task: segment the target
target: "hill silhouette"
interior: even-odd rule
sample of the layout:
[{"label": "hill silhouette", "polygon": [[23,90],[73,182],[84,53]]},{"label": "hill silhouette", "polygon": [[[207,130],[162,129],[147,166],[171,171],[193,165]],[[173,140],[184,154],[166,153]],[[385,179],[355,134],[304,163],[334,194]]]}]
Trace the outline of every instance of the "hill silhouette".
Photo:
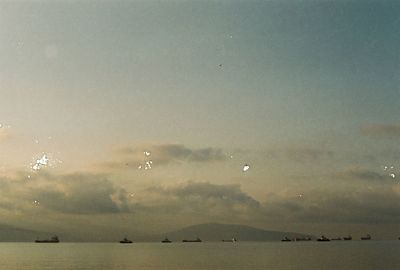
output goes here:
[{"label": "hill silhouette", "polygon": [[187,227],[174,231],[151,237],[155,241],[168,237],[172,241],[181,241],[184,239],[194,239],[198,237],[205,241],[220,241],[223,239],[231,239],[234,237],[241,241],[279,241],[286,236],[290,238],[299,237],[308,237],[315,238],[315,236],[294,232],[289,232],[265,230],[244,225],[211,223],[201,224]]},{"label": "hill silhouette", "polygon": [[31,242],[35,240],[37,238],[44,238],[49,237],[50,233],[43,232],[25,229],[20,228],[2,224],[0,224],[0,241],[3,242]]}]

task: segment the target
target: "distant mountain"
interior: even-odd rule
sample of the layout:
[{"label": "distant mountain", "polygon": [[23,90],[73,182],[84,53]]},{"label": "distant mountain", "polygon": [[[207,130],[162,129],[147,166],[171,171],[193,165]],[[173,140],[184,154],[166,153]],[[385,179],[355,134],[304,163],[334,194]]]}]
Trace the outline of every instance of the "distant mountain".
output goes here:
[{"label": "distant mountain", "polygon": [[7,225],[0,224],[0,242],[31,242],[33,241],[37,238],[48,238],[53,235],[47,233],[24,229]]},{"label": "distant mountain", "polygon": [[194,239],[198,237],[205,241],[220,241],[223,239],[231,239],[234,237],[241,241],[279,241],[286,236],[290,238],[299,237],[310,237],[315,239],[315,236],[292,232],[273,231],[260,229],[248,226],[231,224],[207,223],[209,224],[202,224],[190,226],[176,231],[165,233],[161,235],[151,237],[151,240],[160,240],[167,237],[172,241],[181,241],[184,239]]}]

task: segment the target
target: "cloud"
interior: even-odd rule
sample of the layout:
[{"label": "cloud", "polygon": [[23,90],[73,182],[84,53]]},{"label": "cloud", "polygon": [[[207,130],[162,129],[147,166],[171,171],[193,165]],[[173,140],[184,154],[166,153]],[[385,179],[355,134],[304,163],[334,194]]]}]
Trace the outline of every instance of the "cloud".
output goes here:
[{"label": "cloud", "polygon": [[[126,195],[124,189],[115,187],[105,176],[90,174],[75,174],[57,175],[42,173],[36,175],[29,179],[18,179],[2,180],[6,183],[0,191],[2,199],[0,206],[11,206],[11,205],[22,210],[28,210],[34,207],[33,202],[37,201],[41,209],[46,209],[61,213],[70,214],[98,214],[123,212],[128,210]],[[18,200],[13,199],[18,197]]]},{"label": "cloud", "polygon": [[[228,157],[221,148],[215,148],[211,147],[195,149],[189,148],[181,144],[159,144],[157,145],[144,145],[136,147],[131,147],[127,146],[116,150],[115,152],[116,156],[114,161],[105,162],[98,164],[98,167],[109,169],[119,169],[134,164],[135,168],[140,164],[144,164],[146,160],[151,160],[156,166],[165,165],[172,163],[190,162],[203,163],[228,160]],[[148,156],[144,154],[148,152]]]},{"label": "cloud", "polygon": [[[41,224],[56,224],[60,219],[72,225],[64,226],[66,230],[75,226],[75,230],[80,231],[78,224],[91,221],[87,226],[97,228],[97,234],[101,235],[108,226],[126,226],[114,220],[123,216],[137,229],[145,231],[150,227],[158,231],[166,226],[174,228],[196,223],[213,222],[252,224],[326,224],[335,223],[392,224],[400,222],[400,189],[395,185],[379,185],[370,190],[365,187],[344,189],[305,189],[301,197],[293,193],[271,193],[262,200],[258,199],[247,193],[238,185],[224,185],[207,182],[187,182],[165,186],[157,185],[135,190],[133,195],[104,175],[87,173],[63,174],[52,174],[41,171],[28,180],[21,175],[10,178],[0,178],[0,215],[5,218],[40,216],[40,220],[33,221],[40,228]],[[370,181],[380,180],[380,176],[367,171],[350,169],[345,171],[349,177],[357,177]],[[40,205],[33,205],[34,200],[39,201]],[[102,223],[94,222],[94,217]],[[133,184],[130,189],[135,189]],[[22,223],[13,222],[17,225]]]},{"label": "cloud", "polygon": [[211,199],[226,200],[233,202],[248,205],[257,206],[260,204],[250,196],[246,194],[241,190],[239,185],[219,185],[211,184],[207,182],[189,182],[183,186],[170,190],[171,193],[182,198],[193,197],[197,197],[203,200]]},{"label": "cloud", "polygon": [[279,147],[268,149],[265,153],[268,157],[288,160],[296,162],[315,162],[329,158],[334,157],[334,152],[326,149],[320,148],[314,146],[304,145],[288,145],[290,146]]},{"label": "cloud", "polygon": [[187,182],[187,183],[169,187],[154,187],[146,189],[137,195],[135,210],[158,216],[162,219],[169,215],[180,220],[186,220],[201,219],[204,221],[233,221],[241,218],[248,219],[250,214],[258,209],[260,205],[258,201],[242,191],[238,185],[217,185],[206,182]]},{"label": "cloud", "polygon": [[227,156],[223,153],[222,149],[209,147],[208,148],[192,149],[185,146],[181,144],[163,144],[159,145],[153,145],[135,148],[131,148],[127,147],[120,149],[120,152],[127,154],[130,156],[142,156],[145,151],[151,152],[151,158],[156,160],[160,163],[168,163],[174,161],[202,162],[217,161],[226,160]]},{"label": "cloud", "polygon": [[377,138],[400,138],[400,124],[368,124],[370,125],[365,125],[360,128],[362,134],[368,136],[369,136]]},{"label": "cloud", "polygon": [[[105,175],[85,173],[63,174],[57,175],[42,171],[29,178],[22,174],[13,178],[6,178],[0,179],[1,186],[0,193],[0,210],[17,211],[24,213],[35,211],[48,211],[64,215],[80,215],[84,216],[125,213],[142,217],[145,224],[146,220],[160,219],[192,219],[201,218],[205,221],[216,220],[228,221],[239,217],[246,218],[261,205],[258,201],[241,190],[240,185],[218,185],[206,182],[187,182],[166,187],[156,186],[135,191],[134,196],[110,180]],[[34,201],[38,201],[38,205],[34,205]]]},{"label": "cloud", "polygon": [[57,182],[57,187],[46,189],[39,188],[32,191],[32,198],[40,198],[40,203],[44,206],[50,209],[64,213],[86,214],[115,213],[127,211],[126,192],[122,189],[117,188],[108,180],[104,176],[79,174],[61,176]]},{"label": "cloud", "polygon": [[320,149],[314,147],[308,146],[301,146],[297,147],[290,147],[286,148],[285,153],[286,157],[291,160],[303,162],[304,161],[316,161],[320,160],[324,158],[331,157],[333,154],[333,152],[328,150]]},{"label": "cloud", "polygon": [[352,190],[344,192],[321,190],[314,190],[301,197],[295,196],[290,197],[284,196],[277,196],[270,201],[263,204],[264,216],[274,217],[279,219],[283,222],[296,222],[317,224],[328,223],[341,223],[390,224],[400,222],[400,194],[394,190],[390,189],[379,189],[377,190],[370,190],[366,191]]},{"label": "cloud", "polygon": [[392,180],[392,178],[390,178],[389,172],[386,174],[380,173],[369,169],[363,168],[355,167],[353,168],[348,168],[342,171],[335,174],[336,177],[344,179],[348,179],[352,180],[356,179],[368,181],[373,181],[382,182],[388,180]]}]

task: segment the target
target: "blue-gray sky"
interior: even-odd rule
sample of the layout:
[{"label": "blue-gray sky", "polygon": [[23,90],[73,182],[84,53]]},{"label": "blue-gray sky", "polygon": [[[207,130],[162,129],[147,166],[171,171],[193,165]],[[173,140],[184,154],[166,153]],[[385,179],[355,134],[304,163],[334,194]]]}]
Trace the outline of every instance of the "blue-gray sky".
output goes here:
[{"label": "blue-gray sky", "polygon": [[[380,225],[371,229],[380,234],[398,222],[398,203],[400,196],[397,179],[389,175],[398,171],[400,128],[399,69],[400,59],[400,4],[395,1],[127,1],[120,2],[95,1],[61,2],[0,2],[0,143],[4,193],[21,194],[20,200],[5,199],[2,215],[12,217],[11,205],[23,214],[10,219],[13,226],[22,225],[24,218],[42,211],[50,220],[46,224],[31,222],[30,226],[36,228],[56,226],[50,215],[57,213],[73,227],[92,215],[102,215],[108,227],[107,214],[122,211],[144,231],[170,201],[171,221],[166,217],[159,229],[177,227],[198,222],[215,221],[218,213],[229,208],[235,218],[221,217],[221,221],[243,223],[268,228],[299,230],[315,233],[327,229],[340,231],[344,224]],[[105,186],[87,197],[100,195],[103,200],[89,207],[72,180],[81,177],[84,186],[94,180]],[[30,167],[46,152],[54,165],[32,172]],[[183,211],[178,203],[188,203],[186,213],[200,211],[199,220],[173,219]],[[190,196],[212,200],[217,209],[207,211],[209,205],[191,205]],[[142,152],[152,150],[153,167],[145,172],[137,168],[147,160]],[[334,212],[338,202],[348,201],[349,213]],[[387,216],[366,217],[368,210],[382,212]],[[199,194],[183,195],[192,188],[200,188]],[[252,166],[245,174],[241,169],[246,162]],[[32,209],[31,200],[43,201]],[[217,197],[207,191],[220,190]],[[232,195],[230,202],[218,200]],[[144,209],[155,214],[140,214]]]}]

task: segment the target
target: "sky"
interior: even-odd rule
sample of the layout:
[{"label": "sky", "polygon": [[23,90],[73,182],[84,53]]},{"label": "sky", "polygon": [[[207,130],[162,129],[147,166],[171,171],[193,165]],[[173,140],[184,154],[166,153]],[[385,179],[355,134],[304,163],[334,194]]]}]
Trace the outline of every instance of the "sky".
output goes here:
[{"label": "sky", "polygon": [[265,229],[288,230],[318,235],[369,234],[386,239],[400,236],[400,166],[399,162],[400,120],[399,78],[400,64],[400,3],[393,1],[223,1],[0,1],[0,217],[5,226],[48,232],[56,232],[80,240],[89,240],[164,232],[199,223],[214,222],[243,224]]}]

